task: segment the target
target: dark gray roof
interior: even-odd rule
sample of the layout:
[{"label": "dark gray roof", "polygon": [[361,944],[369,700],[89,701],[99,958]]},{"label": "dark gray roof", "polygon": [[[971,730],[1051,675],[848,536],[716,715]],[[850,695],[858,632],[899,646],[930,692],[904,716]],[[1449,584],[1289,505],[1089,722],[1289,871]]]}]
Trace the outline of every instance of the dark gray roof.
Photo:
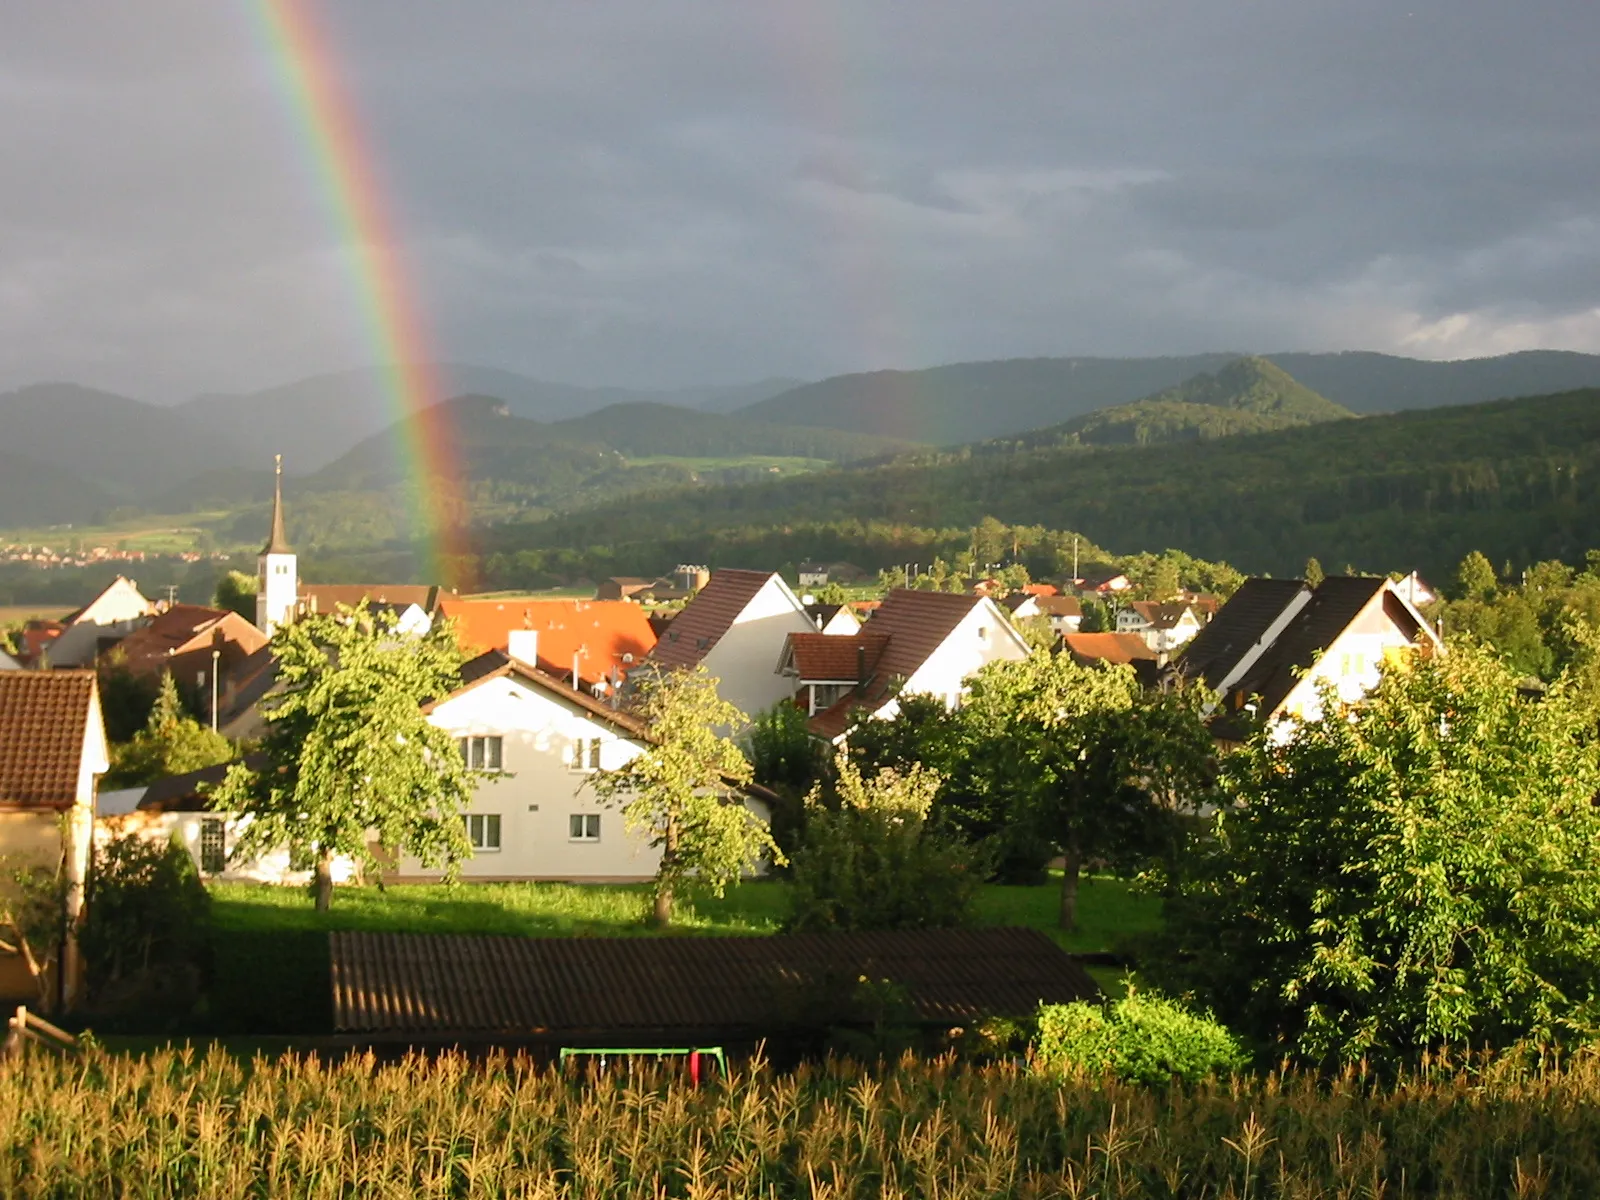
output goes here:
[{"label": "dark gray roof", "polygon": [[1260,712],[1264,717],[1275,712],[1303,675],[1383,589],[1388,580],[1382,577],[1335,576],[1326,578],[1314,591],[1311,598],[1233,689],[1247,696],[1261,696]]},{"label": "dark gray roof", "polygon": [[1296,597],[1310,587],[1303,580],[1252,578],[1246,580],[1215,616],[1187,645],[1177,663],[1177,669],[1189,679],[1202,681],[1208,688],[1217,689]]}]

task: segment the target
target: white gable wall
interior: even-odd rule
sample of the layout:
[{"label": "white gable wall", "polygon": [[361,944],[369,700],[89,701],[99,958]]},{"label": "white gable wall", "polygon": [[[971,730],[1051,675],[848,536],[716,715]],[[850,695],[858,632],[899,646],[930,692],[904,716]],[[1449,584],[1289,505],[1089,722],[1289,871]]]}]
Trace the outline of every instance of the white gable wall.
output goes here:
[{"label": "white gable wall", "polygon": [[[502,773],[482,781],[468,812],[500,816],[500,850],[480,852],[461,866],[465,879],[563,879],[592,881],[647,878],[655,874],[660,852],[625,830],[620,807],[602,806],[590,785],[594,772],[571,767],[574,742],[601,739],[601,767],[616,770],[642,751],[642,745],[570,702],[511,677],[492,679],[441,703],[430,715],[430,723],[457,736],[498,736],[502,738]],[[575,814],[598,814],[601,834],[598,841],[572,841],[569,818]],[[399,864],[402,877],[435,876],[413,859]]]},{"label": "white gable wall", "polygon": [[1031,649],[992,600],[985,598],[976,605],[905,683],[902,692],[940,696],[949,705],[955,705],[965,689],[965,681],[983,667],[994,661],[1020,661],[1028,656]]},{"label": "white gable wall", "polygon": [[72,667],[93,665],[101,637],[123,637],[143,624],[151,610],[151,604],[130,580],[119,577],[78,616],[44,651],[51,666]]},{"label": "white gable wall", "polygon": [[738,707],[749,718],[794,695],[794,685],[791,679],[774,673],[773,664],[780,659],[789,633],[813,633],[817,631],[794,593],[780,577],[774,574],[752,599],[724,635],[701,660],[709,673],[719,680],[718,695]]},{"label": "white gable wall", "polygon": [[1287,737],[1293,720],[1316,721],[1323,716],[1320,687],[1331,681],[1341,701],[1356,702],[1378,685],[1381,671],[1396,655],[1416,645],[1409,635],[1384,610],[1382,592],[1362,613],[1328,648],[1285,698],[1276,715],[1283,718],[1275,731],[1276,736]]}]

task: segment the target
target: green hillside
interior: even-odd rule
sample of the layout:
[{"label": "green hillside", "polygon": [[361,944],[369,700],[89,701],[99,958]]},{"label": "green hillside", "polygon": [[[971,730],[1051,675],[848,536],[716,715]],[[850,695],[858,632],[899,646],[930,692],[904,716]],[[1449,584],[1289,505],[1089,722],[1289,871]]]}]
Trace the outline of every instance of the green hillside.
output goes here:
[{"label": "green hillside", "polygon": [[[885,371],[837,376],[791,390],[742,410],[742,415],[792,425],[818,425],[945,445],[1009,436],[1056,425],[1110,406],[1127,404],[1182,383],[1198,374],[1218,372],[1239,357],[1235,353],[1159,358],[1045,358],[963,363],[912,371]],[[1558,351],[1531,351],[1483,359],[1437,362],[1366,352],[1272,354],[1265,356],[1305,386],[1354,413],[1367,414],[1482,402],[1507,397],[1547,394],[1600,385],[1600,356]]]},{"label": "green hillside", "polygon": [[[557,519],[496,530],[492,547],[537,566],[539,552],[582,554],[585,547],[604,547],[618,570],[629,557],[660,556],[662,529],[670,530],[675,545],[728,543],[749,532],[805,522],[845,525],[866,521],[929,528],[971,527],[987,514],[1009,523],[1077,530],[1117,553],[1175,547],[1251,571],[1291,573],[1313,554],[1325,563],[1375,569],[1418,568],[1441,577],[1470,549],[1482,549],[1495,563],[1581,555],[1600,526],[1600,389],[1392,415],[1192,443],[1123,448],[1029,447],[991,443],[878,467],[831,471],[797,481],[648,495]],[[650,512],[650,538],[638,534],[641,510]]]},{"label": "green hillside", "polygon": [[40,462],[25,456],[0,450],[0,529],[13,529],[33,525],[81,524],[102,516],[114,503],[104,490],[58,465]]},{"label": "green hillside", "polygon": [[554,423],[550,428],[564,438],[605,445],[628,456],[666,456],[690,458],[770,455],[844,462],[884,456],[913,448],[906,441],[816,426],[787,426],[736,415],[716,415],[655,403],[616,404],[591,414]]},{"label": "green hillside", "polygon": [[1148,445],[1262,432],[1351,417],[1355,414],[1310,390],[1266,359],[1246,356],[1211,374],[1200,374],[1175,387],[1128,404],[1110,407],[1055,427],[1024,435],[1023,440],[1029,446],[1045,446],[1053,443],[1089,445]]}]

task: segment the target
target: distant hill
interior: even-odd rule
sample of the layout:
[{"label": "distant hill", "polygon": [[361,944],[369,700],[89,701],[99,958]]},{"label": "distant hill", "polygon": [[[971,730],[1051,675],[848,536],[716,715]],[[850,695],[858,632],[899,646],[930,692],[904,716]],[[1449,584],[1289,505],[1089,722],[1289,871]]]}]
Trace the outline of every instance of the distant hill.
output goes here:
[{"label": "distant hill", "polygon": [[[248,394],[212,394],[198,397],[174,409],[202,429],[247,446],[270,461],[273,452],[284,453],[287,469],[294,473],[314,472],[392,424],[399,415],[394,409],[389,372],[379,368],[364,368],[317,376]],[[736,408],[770,397],[794,383],[783,378],[750,385],[650,391],[615,388],[589,388],[543,381],[507,371],[468,364],[439,364],[435,369],[443,396],[490,395],[501,398],[515,415],[546,422],[583,414],[621,403],[655,402],[696,409],[706,405]]]},{"label": "distant hill", "polygon": [[[1106,407],[1127,403],[1177,385],[1198,374],[1216,372],[1240,356],[1234,353],[1164,358],[1042,358],[956,364],[915,371],[886,371],[838,376],[788,391],[742,411],[742,415],[794,425],[820,425],[944,445],[1008,436],[1059,424]],[[1536,351],[1458,362],[1432,362],[1366,352],[1269,354],[1265,357],[1321,396],[1356,413],[1382,413],[1600,386],[1600,356],[1552,351]]]},{"label": "distant hill", "polygon": [[86,523],[103,515],[113,504],[112,498],[100,488],[57,465],[44,463],[22,455],[0,450],[0,529],[27,526]]},{"label": "distant hill", "polygon": [[[799,479],[642,496],[541,522],[496,530],[490,546],[502,553],[604,546],[606,557],[582,568],[605,573],[639,571],[665,557],[734,545],[801,524],[825,530],[834,554],[848,554],[847,540],[866,522],[940,529],[971,527],[988,514],[1004,522],[1076,530],[1117,554],[1174,547],[1250,571],[1290,574],[1314,554],[1325,564],[1375,570],[1418,568],[1442,582],[1467,550],[1480,549],[1496,563],[1524,564],[1551,556],[1579,562],[1585,550],[1600,545],[1600,388],[1553,395],[1402,413],[1198,442],[1126,448],[1026,447],[997,442],[878,466],[835,470]],[[647,537],[638,528],[641,508],[651,513]],[[811,553],[805,544],[791,544],[793,554]]]},{"label": "distant hill", "polygon": [[1356,414],[1305,387],[1267,359],[1246,356],[1211,374],[1199,374],[1182,384],[1128,404],[1110,407],[1060,425],[1022,435],[1022,441],[1031,446],[1045,446],[1054,442],[1087,445],[1147,445],[1262,432],[1352,417]]},{"label": "distant hill", "polygon": [[79,479],[88,480],[115,499],[127,501],[205,470],[237,466],[245,462],[245,452],[229,440],[187,421],[181,413],[112,393],[68,383],[43,383],[0,394],[0,436],[8,449],[41,463],[66,469]]},{"label": "distant hill", "polygon": [[561,437],[600,443],[631,456],[728,457],[759,455],[799,457],[841,462],[876,457],[913,448],[903,441],[821,427],[784,426],[742,416],[691,412],[661,404],[636,402],[611,406],[594,413],[554,423],[550,428]]}]

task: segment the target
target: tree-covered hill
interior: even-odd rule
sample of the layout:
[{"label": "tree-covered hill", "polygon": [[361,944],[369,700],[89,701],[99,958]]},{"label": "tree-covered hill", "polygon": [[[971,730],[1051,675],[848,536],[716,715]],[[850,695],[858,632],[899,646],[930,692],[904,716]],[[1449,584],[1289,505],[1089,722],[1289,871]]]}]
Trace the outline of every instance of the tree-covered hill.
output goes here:
[{"label": "tree-covered hill", "polygon": [[[1218,371],[1239,356],[1235,353],[1158,358],[1045,358],[961,363],[911,371],[883,371],[837,376],[787,391],[741,411],[744,415],[791,425],[821,425],[945,445],[1008,436],[1059,424],[1109,406],[1125,404],[1179,384],[1198,374]],[[1475,403],[1507,397],[1547,394],[1600,385],[1600,356],[1557,351],[1532,351],[1481,359],[1438,363],[1370,352],[1270,353],[1267,358],[1302,384],[1354,413],[1366,414]]]},{"label": "tree-covered hill", "polygon": [[631,457],[671,456],[692,458],[761,455],[807,458],[841,462],[880,457],[914,448],[907,441],[817,426],[787,426],[736,415],[719,415],[692,411],[664,404],[639,402],[613,405],[591,414],[554,423],[550,428],[562,438],[604,445]]},{"label": "tree-covered hill", "polygon": [[1600,525],[1600,388],[1561,394],[1391,415],[1194,443],[1122,448],[1026,448],[989,444],[867,468],[840,469],[792,481],[649,494],[547,521],[496,530],[490,543],[501,552],[651,545],[666,536],[709,543],[744,530],[812,523],[873,521],[931,528],[974,525],[987,514],[1008,523],[1076,530],[1119,553],[1173,546],[1250,571],[1293,572],[1312,554],[1325,563],[1373,570],[1416,567],[1442,577],[1472,548],[1515,563],[1582,554]]},{"label": "tree-covered hill", "polygon": [[112,498],[100,487],[55,464],[43,463],[23,455],[0,450],[0,515],[7,526],[76,524],[98,519],[114,504]]},{"label": "tree-covered hill", "polygon": [[1103,409],[1070,422],[1023,435],[1020,441],[1035,448],[1055,444],[1104,445],[1148,445],[1176,441],[1189,441],[1274,430],[1351,417],[1355,414],[1310,390],[1265,358],[1246,357],[1229,364],[1213,374],[1200,374],[1175,387],[1131,403]]}]

